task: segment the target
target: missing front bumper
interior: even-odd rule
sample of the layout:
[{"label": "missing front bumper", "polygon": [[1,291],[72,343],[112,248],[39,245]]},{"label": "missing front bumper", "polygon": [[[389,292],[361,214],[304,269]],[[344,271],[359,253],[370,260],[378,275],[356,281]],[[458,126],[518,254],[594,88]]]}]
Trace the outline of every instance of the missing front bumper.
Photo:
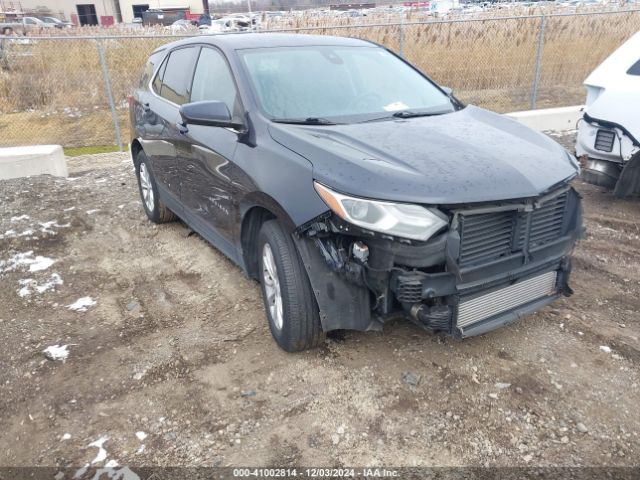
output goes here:
[{"label": "missing front bumper", "polygon": [[[558,271],[549,271],[491,291],[469,296],[461,296],[457,308],[456,326],[462,336],[470,336],[472,332],[484,323],[491,325],[495,328],[505,323],[504,319],[493,322],[491,321],[505,317],[514,317],[513,312],[519,312],[524,309],[528,311],[527,306],[541,302],[545,304],[545,299],[555,299],[558,295],[558,288],[557,283]],[[486,327],[479,332],[491,329]],[[515,320],[522,315],[515,315]]]},{"label": "missing front bumper", "polygon": [[459,288],[456,293],[411,305],[407,310],[408,317],[428,330],[445,332],[457,337],[469,337],[487,332],[518,320],[551,303],[563,294],[569,296],[572,292],[567,283],[570,267],[568,261],[533,272],[529,272],[511,280],[481,287]]}]

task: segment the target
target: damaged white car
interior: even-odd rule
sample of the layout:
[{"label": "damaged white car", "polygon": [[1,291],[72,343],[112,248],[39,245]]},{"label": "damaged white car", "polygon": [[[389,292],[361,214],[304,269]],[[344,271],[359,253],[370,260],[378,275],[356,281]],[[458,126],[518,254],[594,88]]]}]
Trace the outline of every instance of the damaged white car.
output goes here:
[{"label": "damaged white car", "polygon": [[576,150],[576,155],[582,160],[583,166],[582,176],[588,182],[614,189],[616,196],[640,195],[640,101],[640,31],[628,40],[591,73],[584,83],[587,89],[587,97],[583,117],[579,123]]}]

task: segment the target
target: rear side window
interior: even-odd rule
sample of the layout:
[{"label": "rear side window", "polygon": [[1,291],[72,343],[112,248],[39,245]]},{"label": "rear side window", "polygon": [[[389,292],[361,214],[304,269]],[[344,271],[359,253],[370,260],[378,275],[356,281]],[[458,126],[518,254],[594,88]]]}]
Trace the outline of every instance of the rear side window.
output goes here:
[{"label": "rear side window", "polygon": [[139,83],[139,88],[146,88],[151,79],[153,74],[159,63],[163,57],[162,52],[158,52],[150,56],[146,64]]},{"label": "rear side window", "polygon": [[200,54],[195,72],[192,86],[191,101],[220,101],[226,104],[230,112],[234,117],[238,116],[239,108],[238,95],[231,71],[222,54],[216,50],[211,48],[203,48]]},{"label": "rear side window", "polygon": [[631,67],[627,72],[627,74],[632,75],[640,76],[640,60],[638,60],[635,64],[631,66]]},{"label": "rear side window", "polygon": [[160,67],[156,76],[154,79],[152,86],[153,91],[157,94],[160,95],[162,84],[163,75],[166,68],[167,63],[166,59],[165,59]]},{"label": "rear side window", "polygon": [[176,104],[181,105],[187,102],[189,97],[189,88],[191,81],[191,75],[196,53],[199,50],[195,47],[188,47],[175,50],[169,56],[162,79],[162,86],[160,92],[160,96]]}]

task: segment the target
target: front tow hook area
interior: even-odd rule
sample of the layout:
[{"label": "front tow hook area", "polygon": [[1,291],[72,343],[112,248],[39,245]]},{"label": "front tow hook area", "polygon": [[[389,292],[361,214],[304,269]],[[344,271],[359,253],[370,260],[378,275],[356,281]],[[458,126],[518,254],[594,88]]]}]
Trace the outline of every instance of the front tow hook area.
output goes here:
[{"label": "front tow hook area", "polygon": [[409,310],[410,318],[424,327],[434,331],[442,331],[451,333],[453,312],[451,306],[443,305],[429,306],[423,303],[416,303],[411,306]]}]

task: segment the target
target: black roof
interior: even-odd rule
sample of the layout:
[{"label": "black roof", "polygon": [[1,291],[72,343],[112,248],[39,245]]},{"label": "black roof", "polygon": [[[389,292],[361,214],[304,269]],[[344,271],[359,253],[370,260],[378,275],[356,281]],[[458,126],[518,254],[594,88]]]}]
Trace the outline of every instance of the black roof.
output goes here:
[{"label": "black roof", "polygon": [[226,50],[235,50],[274,47],[319,46],[325,45],[332,46],[373,46],[373,44],[367,41],[353,38],[319,35],[276,33],[231,33],[227,34],[204,35],[193,37],[161,47],[160,50],[180,44],[181,45],[192,43],[209,43],[220,47]]}]

